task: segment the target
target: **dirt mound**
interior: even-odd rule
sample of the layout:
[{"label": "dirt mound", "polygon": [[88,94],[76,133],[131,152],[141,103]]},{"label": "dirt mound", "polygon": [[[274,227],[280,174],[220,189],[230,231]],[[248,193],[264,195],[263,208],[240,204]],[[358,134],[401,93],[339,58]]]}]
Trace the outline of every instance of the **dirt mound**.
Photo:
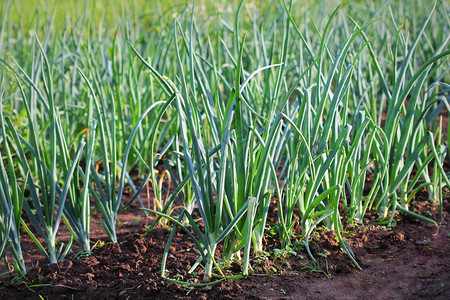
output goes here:
[{"label": "dirt mound", "polygon": [[[309,244],[316,261],[311,259],[300,241],[293,244],[291,251],[282,253],[275,240],[265,240],[267,256],[261,255],[253,258],[253,275],[241,280],[226,280],[215,285],[201,288],[187,288],[161,279],[161,260],[169,231],[163,228],[156,228],[142,240],[144,220],[132,224],[123,220],[118,244],[108,243],[104,237],[97,243],[91,256],[84,256],[80,253],[73,252],[61,264],[48,266],[43,258],[36,261],[36,255],[32,256],[34,260],[28,258],[28,264],[33,266],[27,276],[27,282],[18,283],[5,276],[0,279],[0,293],[3,299],[38,299],[39,295],[47,299],[245,299],[450,299],[449,257],[450,249],[450,235],[447,224],[439,227],[403,216],[394,228],[378,225],[370,225],[371,219],[366,226],[349,234],[345,239],[354,252],[362,271],[355,268],[348,256],[343,253],[332,231],[318,233]],[[187,274],[198,256],[188,235],[179,232],[174,239],[167,262],[168,275],[173,278],[200,282],[201,273]],[[239,273],[242,267],[234,261],[226,270],[231,273]],[[32,242],[24,238],[25,252],[32,248]],[[431,210],[430,206],[417,207],[423,212]],[[137,213],[136,207],[127,213],[135,217]]]}]

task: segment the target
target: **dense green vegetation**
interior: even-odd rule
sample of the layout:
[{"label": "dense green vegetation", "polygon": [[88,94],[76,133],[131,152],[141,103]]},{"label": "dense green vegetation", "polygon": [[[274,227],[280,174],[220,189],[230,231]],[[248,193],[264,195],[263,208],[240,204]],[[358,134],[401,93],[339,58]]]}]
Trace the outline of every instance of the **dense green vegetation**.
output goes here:
[{"label": "dense green vegetation", "polygon": [[[158,2],[136,1],[130,6],[121,1],[93,1],[85,6],[73,1],[3,1],[0,13],[0,129],[0,256],[13,258],[15,270],[20,277],[26,273],[20,245],[20,228],[24,228],[51,263],[61,261],[71,248],[72,238],[66,246],[57,243],[59,227],[62,221],[71,229],[73,239],[88,255],[90,251],[90,208],[92,200],[101,213],[104,228],[111,241],[117,242],[116,230],[117,216],[133,201],[142,201],[139,195],[148,181],[153,186],[155,207],[145,209],[173,226],[166,253],[177,230],[185,230],[196,245],[200,257],[193,269],[204,266],[205,281],[224,277],[213,254],[219,243],[223,243],[222,260],[241,259],[244,277],[249,274],[249,257],[262,250],[269,205],[276,205],[278,214],[277,230],[282,246],[289,249],[294,227],[300,224],[307,249],[309,236],[318,225],[334,230],[342,248],[358,265],[342,234],[344,225],[361,225],[367,212],[377,211],[380,219],[390,223],[398,210],[429,222],[438,222],[409,210],[413,196],[422,189],[427,189],[430,201],[440,205],[450,179],[443,167],[448,150],[448,133],[442,126],[442,114],[447,118],[449,109],[449,9],[443,0],[430,6],[429,1],[351,1],[329,5],[329,1],[280,1],[273,6],[264,1],[202,1],[164,5]],[[169,179],[176,185],[175,191],[165,191],[161,182]],[[124,189],[130,189],[134,197],[123,201]],[[168,171],[159,173],[154,170],[159,163]],[[164,258],[161,274],[166,275]]]}]

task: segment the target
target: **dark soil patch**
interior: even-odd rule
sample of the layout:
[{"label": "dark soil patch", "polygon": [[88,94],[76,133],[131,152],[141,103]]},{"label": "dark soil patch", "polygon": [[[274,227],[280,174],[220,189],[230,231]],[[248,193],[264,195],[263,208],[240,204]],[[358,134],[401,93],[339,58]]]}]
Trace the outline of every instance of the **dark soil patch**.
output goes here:
[{"label": "dark soil patch", "polygon": [[[142,240],[143,227],[148,221],[137,205],[133,205],[121,217],[118,244],[108,243],[100,226],[94,225],[93,241],[98,240],[92,256],[81,256],[74,251],[59,265],[48,266],[27,236],[23,235],[24,251],[28,266],[32,266],[27,276],[28,283],[17,283],[9,276],[0,277],[0,294],[2,299],[39,299],[39,294],[46,299],[214,299],[450,299],[450,242],[450,235],[447,220],[450,207],[447,199],[444,206],[445,225],[439,227],[401,215],[395,227],[391,228],[371,224],[377,221],[368,217],[364,227],[345,238],[353,250],[362,270],[356,269],[349,258],[341,250],[332,231],[320,231],[311,239],[310,248],[317,261],[311,260],[300,242],[295,242],[290,256],[285,257],[274,249],[280,246],[269,234],[265,242],[266,251],[272,255],[255,257],[252,262],[254,275],[242,280],[226,280],[212,286],[201,288],[188,288],[165,281],[161,278],[160,263],[169,231],[163,228],[156,228]],[[198,257],[193,244],[187,235],[179,232],[173,242],[167,264],[169,276],[193,282],[200,281],[187,272]],[[434,219],[438,219],[437,208],[430,205],[417,204],[413,209],[422,214],[433,214]],[[242,267],[234,261],[228,268],[228,273],[239,273]],[[201,271],[197,276],[201,279]]]}]

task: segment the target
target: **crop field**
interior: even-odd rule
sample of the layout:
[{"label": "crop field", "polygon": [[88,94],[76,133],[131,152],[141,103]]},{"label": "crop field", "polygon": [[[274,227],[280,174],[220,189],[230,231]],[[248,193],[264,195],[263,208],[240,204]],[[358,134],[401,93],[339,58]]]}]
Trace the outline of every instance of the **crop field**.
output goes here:
[{"label": "crop field", "polygon": [[446,0],[430,1],[331,1],[283,0],[111,1],[2,0],[0,10],[0,293],[10,298],[55,299],[129,298],[318,299],[450,299],[450,234],[448,229],[450,162],[448,114],[450,110],[450,7]]}]

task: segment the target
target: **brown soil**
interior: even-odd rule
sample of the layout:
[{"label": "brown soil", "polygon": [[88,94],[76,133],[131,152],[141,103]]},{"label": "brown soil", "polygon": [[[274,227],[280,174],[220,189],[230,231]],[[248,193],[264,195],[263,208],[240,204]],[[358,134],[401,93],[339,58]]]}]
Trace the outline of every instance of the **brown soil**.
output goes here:
[{"label": "brown soil", "polygon": [[[311,260],[300,242],[294,242],[293,251],[290,256],[274,255],[279,244],[269,234],[265,243],[268,256],[253,257],[253,274],[245,279],[224,281],[212,286],[200,288],[189,288],[167,282],[161,278],[160,268],[161,258],[169,233],[168,229],[156,228],[146,237],[140,240],[146,220],[142,211],[135,204],[120,217],[119,244],[108,243],[96,219],[93,226],[93,239],[105,242],[97,243],[91,256],[80,256],[75,250],[61,264],[48,266],[29,238],[23,235],[24,256],[30,270],[27,276],[27,282],[17,283],[11,275],[0,278],[0,299],[37,299],[41,296],[45,299],[190,299],[450,299],[450,242],[450,234],[447,221],[450,206],[446,198],[444,209],[445,224],[436,229],[434,225],[403,216],[397,220],[394,229],[372,224],[377,220],[368,217],[364,227],[345,238],[353,250],[362,270],[356,269],[346,255],[342,253],[333,232],[323,230],[313,237],[310,246],[317,262]],[[172,245],[167,264],[169,276],[193,282],[200,280],[187,273],[197,258],[193,243],[186,234],[178,233]],[[438,220],[437,208],[422,204],[413,208],[422,214],[433,214],[433,219]],[[226,272],[238,274],[242,266],[234,261]]]}]

